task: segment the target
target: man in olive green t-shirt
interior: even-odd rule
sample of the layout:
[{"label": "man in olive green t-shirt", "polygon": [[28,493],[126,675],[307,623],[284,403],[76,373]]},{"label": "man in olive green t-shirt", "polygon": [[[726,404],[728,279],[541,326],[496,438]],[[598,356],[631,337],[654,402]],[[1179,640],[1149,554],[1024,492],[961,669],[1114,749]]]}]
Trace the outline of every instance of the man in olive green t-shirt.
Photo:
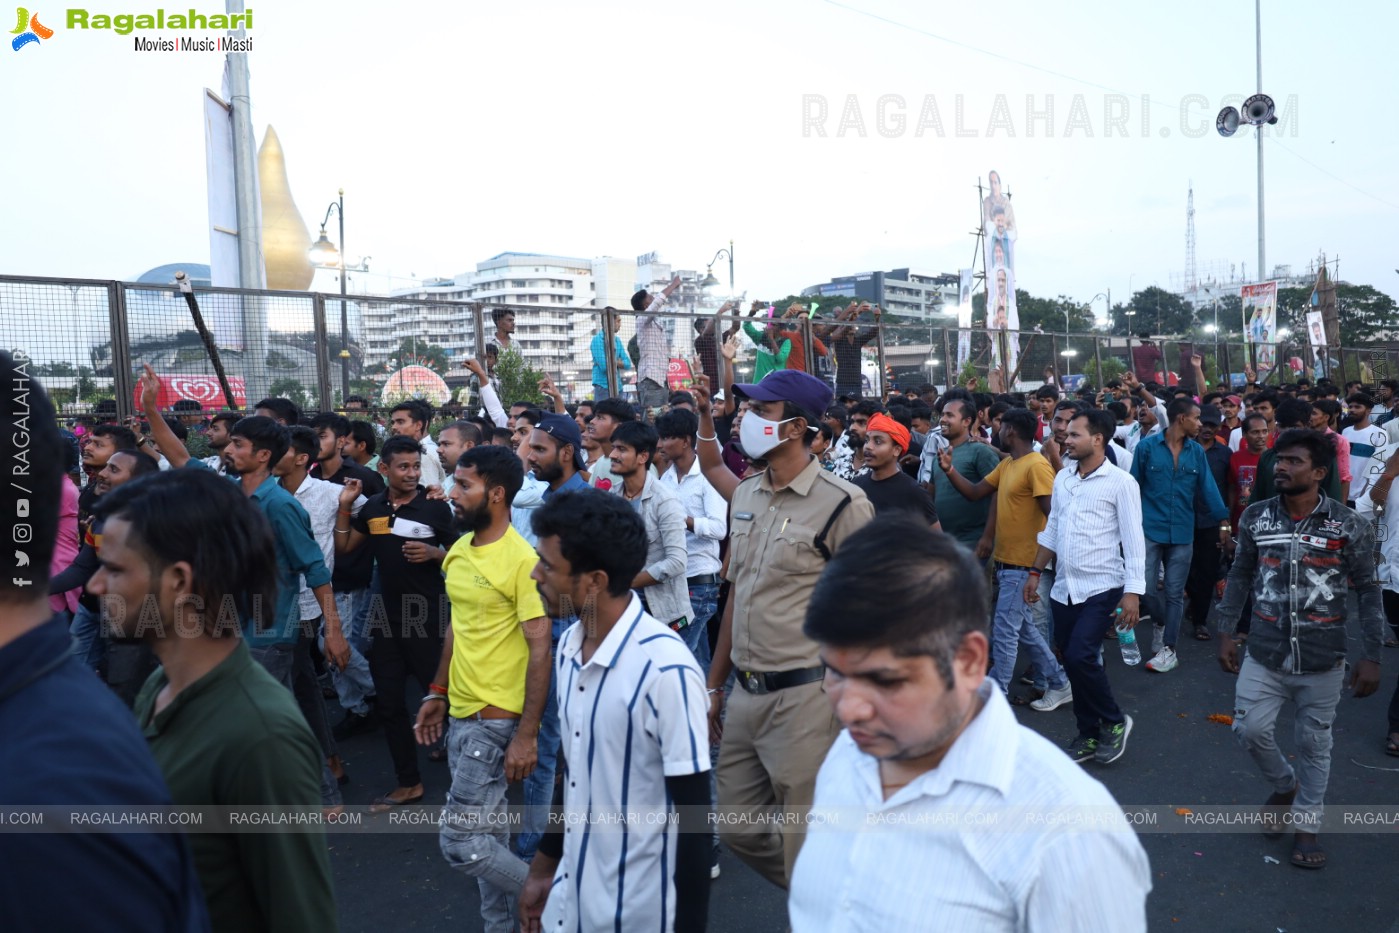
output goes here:
[{"label": "man in olive green t-shirt", "polygon": [[[975,551],[990,520],[992,498],[973,501],[962,496],[937,466],[935,445],[930,435],[920,467],[919,478],[933,495],[943,532],[949,534],[969,549]],[[990,445],[976,441],[972,433],[976,415],[975,404],[963,398],[952,398],[945,401],[940,419],[942,446],[951,447],[953,466],[959,474],[974,485],[993,472],[1000,465],[1000,456]]]},{"label": "man in olive green t-shirt", "polygon": [[118,638],[143,638],[161,662],[137,696],[134,713],[178,806],[215,806],[255,815],[274,813],[299,816],[292,828],[222,832],[206,823],[188,838],[215,932],[336,931],[337,917],[324,834],[305,824],[320,818],[320,751],[291,693],[252,660],[241,634],[243,621],[276,606],[271,590],[277,577],[271,534],[254,504],[225,479],[205,470],[172,470],[117,489],[101,500],[98,515],[104,522],[99,569],[89,584],[90,593],[104,597],[104,608]]}]

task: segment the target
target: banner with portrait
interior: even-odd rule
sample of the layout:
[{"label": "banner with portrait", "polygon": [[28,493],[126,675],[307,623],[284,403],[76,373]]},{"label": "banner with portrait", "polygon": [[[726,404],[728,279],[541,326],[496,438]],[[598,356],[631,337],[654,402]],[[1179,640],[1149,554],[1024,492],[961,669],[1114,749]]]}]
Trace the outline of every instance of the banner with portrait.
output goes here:
[{"label": "banner with portrait", "polygon": [[1306,314],[1309,342],[1313,350],[1319,352],[1324,351],[1327,344],[1324,329],[1324,318],[1321,311],[1310,311]]},{"label": "banner with portrait", "polygon": [[1277,283],[1274,281],[1241,286],[1241,299],[1245,341],[1252,346],[1255,360],[1254,368],[1260,376],[1274,368],[1275,363],[1277,336],[1276,311],[1277,301]]},{"label": "banner with portrait", "polygon": [[974,272],[972,268],[959,269],[959,299],[957,309],[958,342],[957,347],[956,367],[953,371],[954,375],[960,371],[970,357],[971,349],[971,331],[973,310],[972,303],[972,296]]},{"label": "banner with portrait", "polygon": [[999,173],[993,170],[988,173],[989,192],[982,200],[981,229],[983,233],[985,250],[987,328],[991,341],[991,356],[993,368],[1002,366],[1003,347],[1005,355],[1004,365],[1008,376],[1013,376],[1018,366],[1018,312],[1016,308],[1014,269],[1018,236],[1018,228],[1010,198],[1006,193]]}]

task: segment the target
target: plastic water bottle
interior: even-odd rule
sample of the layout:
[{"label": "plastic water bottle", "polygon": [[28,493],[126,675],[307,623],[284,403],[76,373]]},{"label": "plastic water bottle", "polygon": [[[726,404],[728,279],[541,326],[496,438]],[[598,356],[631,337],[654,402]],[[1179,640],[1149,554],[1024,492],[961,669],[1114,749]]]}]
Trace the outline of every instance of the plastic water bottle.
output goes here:
[{"label": "plastic water bottle", "polygon": [[[1124,663],[1129,666],[1135,666],[1141,663],[1141,650],[1136,641],[1134,630],[1125,627],[1120,623],[1115,627],[1118,634],[1118,641]],[[1119,616],[1122,611],[1119,607],[1116,612]]]}]

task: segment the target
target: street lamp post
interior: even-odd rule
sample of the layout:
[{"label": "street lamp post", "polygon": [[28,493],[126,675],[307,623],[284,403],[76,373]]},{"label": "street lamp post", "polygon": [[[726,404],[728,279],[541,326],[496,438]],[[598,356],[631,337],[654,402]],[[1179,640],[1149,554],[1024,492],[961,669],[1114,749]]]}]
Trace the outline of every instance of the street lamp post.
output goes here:
[{"label": "street lamp post", "polygon": [[734,294],[734,269],[733,242],[731,239],[728,248],[719,249],[707,265],[707,275],[700,283],[700,288],[707,288],[719,284],[718,279],[713,275],[712,265],[725,255],[728,259],[729,273],[730,299]]},{"label": "street lamp post", "polygon": [[[347,290],[344,239],[343,188],[338,190],[338,199],[330,203],[320,227],[319,238],[310,250],[313,261],[319,259],[319,264],[325,267],[332,267],[338,261],[341,301],[341,330],[342,346],[339,354],[342,371],[342,407],[349,394],[349,365],[350,357],[348,337]],[[339,248],[329,242],[326,233],[326,225],[333,211],[337,215],[339,226]]]}]

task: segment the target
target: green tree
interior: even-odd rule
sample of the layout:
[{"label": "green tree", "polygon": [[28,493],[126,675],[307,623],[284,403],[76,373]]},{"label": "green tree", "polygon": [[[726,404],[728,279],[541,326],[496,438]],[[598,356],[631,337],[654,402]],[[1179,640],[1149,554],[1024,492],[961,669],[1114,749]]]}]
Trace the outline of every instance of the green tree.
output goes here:
[{"label": "green tree", "polygon": [[404,337],[398,347],[390,356],[388,367],[390,371],[395,371],[409,365],[422,365],[444,377],[451,367],[448,351],[442,347],[413,337]]},{"label": "green tree", "polygon": [[52,377],[71,377],[76,375],[74,368],[69,362],[56,362],[43,367],[39,375],[44,375]]},{"label": "green tree", "polygon": [[273,382],[269,388],[269,396],[287,398],[295,404],[300,410],[306,410],[312,407],[308,391],[298,380],[288,377],[284,377]]},{"label": "green tree", "polygon": [[501,350],[493,373],[500,383],[501,404],[508,407],[516,402],[529,402],[543,406],[545,399],[539,388],[539,383],[546,375],[543,371],[530,367],[517,346]]},{"label": "green tree", "polygon": [[89,366],[78,366],[77,371],[78,379],[75,388],[77,398],[81,399],[90,398],[99,388],[93,378],[94,372]]},{"label": "green tree", "polygon": [[1195,323],[1195,313],[1191,305],[1180,296],[1155,286],[1151,286],[1135,293],[1126,305],[1120,304],[1114,306],[1111,321],[1111,332],[1118,336],[1136,335],[1144,332],[1159,336],[1182,335],[1190,332]]},{"label": "green tree", "polygon": [[[1393,329],[1399,308],[1392,297],[1370,286],[1341,283],[1336,286],[1341,345],[1345,347],[1359,347],[1380,341],[1383,334]],[[1278,289],[1278,328],[1286,327],[1290,329],[1295,340],[1304,345],[1308,342],[1302,335],[1306,334],[1306,314],[1310,309],[1311,286]]]}]

